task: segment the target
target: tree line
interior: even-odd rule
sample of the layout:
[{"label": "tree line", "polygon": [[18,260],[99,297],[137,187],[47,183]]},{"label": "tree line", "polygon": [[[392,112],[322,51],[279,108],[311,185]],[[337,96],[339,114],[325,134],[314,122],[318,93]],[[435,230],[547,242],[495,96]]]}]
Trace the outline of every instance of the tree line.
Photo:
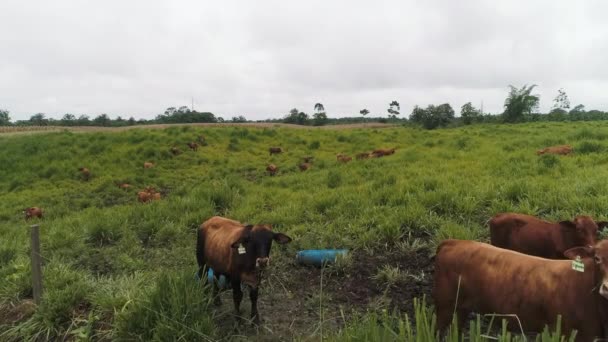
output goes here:
[{"label": "tree line", "polygon": [[[376,122],[386,123],[390,122],[399,123],[408,123],[430,129],[452,126],[467,125],[478,123],[508,123],[546,121],[583,121],[608,120],[608,112],[593,110],[587,111],[584,105],[580,104],[570,108],[570,101],[565,91],[561,88],[553,101],[553,106],[549,113],[538,113],[540,95],[532,93],[537,85],[525,85],[520,88],[510,86],[508,95],[505,100],[503,113],[497,114],[484,113],[469,102],[461,106],[459,118],[449,103],[445,103],[436,105],[432,104],[422,107],[415,105],[408,118],[401,117],[401,107],[398,101],[394,100],[388,104],[387,109],[388,117],[376,117],[368,118],[370,111],[364,108],[359,111],[360,117],[329,118],[322,103],[316,103],[313,108],[314,113],[310,115],[295,108],[291,109],[286,115],[279,119],[257,120],[256,122],[286,123],[300,125],[320,126],[334,124]],[[13,123],[7,110],[0,110],[0,126],[14,125],[19,126],[31,125],[40,126],[99,126],[114,127],[166,123],[211,123],[234,122],[250,122],[243,116],[234,116],[228,121],[209,112],[200,112],[192,110],[186,106],[168,108],[161,114],[150,120],[118,117],[112,120],[107,114],[101,114],[92,119],[86,115],[65,114],[62,118],[58,120],[46,117],[45,113],[38,113],[31,116],[29,120],[19,120]]]}]

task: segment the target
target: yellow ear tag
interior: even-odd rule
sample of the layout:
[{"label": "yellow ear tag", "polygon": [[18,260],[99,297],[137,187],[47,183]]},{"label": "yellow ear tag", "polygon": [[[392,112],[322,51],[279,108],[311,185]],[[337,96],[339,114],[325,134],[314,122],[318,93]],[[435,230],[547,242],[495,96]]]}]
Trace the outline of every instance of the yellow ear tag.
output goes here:
[{"label": "yellow ear tag", "polygon": [[240,246],[238,248],[238,254],[245,254],[246,252],[246,250],[244,246],[242,245],[244,244],[240,244]]},{"label": "yellow ear tag", "polygon": [[577,259],[572,261],[572,269],[579,272],[584,272],[584,264],[581,260],[580,256],[578,256],[575,258]]}]

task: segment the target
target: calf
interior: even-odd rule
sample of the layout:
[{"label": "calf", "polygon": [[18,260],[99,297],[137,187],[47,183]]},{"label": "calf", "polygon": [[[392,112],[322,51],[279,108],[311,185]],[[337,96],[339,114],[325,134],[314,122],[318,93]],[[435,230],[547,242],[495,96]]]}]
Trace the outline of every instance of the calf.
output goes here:
[{"label": "calf", "polygon": [[513,213],[503,213],[495,216],[489,221],[491,240],[491,244],[499,247],[509,249],[523,253],[551,259],[565,259],[564,252],[572,247],[594,245],[597,240],[598,230],[608,225],[608,221],[596,222],[589,216],[576,216],[573,221],[550,222],[539,219],[533,216]]},{"label": "calf", "polygon": [[[223,274],[230,282],[232,288],[234,305],[236,315],[240,321],[240,305],[243,295],[241,288],[241,282],[248,286],[251,303],[251,317],[255,323],[259,323],[259,317],[257,307],[258,289],[261,282],[262,272],[270,262],[270,252],[273,240],[280,244],[290,243],[291,238],[284,234],[273,232],[270,225],[244,225],[238,221],[216,216],[204,222],[200,227],[197,234],[196,255],[199,268],[198,275],[202,279],[207,267],[211,267],[219,278]],[[216,303],[220,304],[217,285],[214,288]]]},{"label": "calf", "polygon": [[561,145],[557,146],[553,146],[542,149],[537,151],[536,154],[539,155],[546,154],[550,154],[567,155],[573,152],[573,147],[569,145]]},{"label": "calf", "polygon": [[157,192],[156,191],[153,187],[147,187],[142,191],[138,192],[138,198],[139,202],[145,203],[148,202],[155,200],[160,200],[161,198],[161,194]]},{"label": "calf", "polygon": [[28,220],[34,217],[41,218],[43,217],[43,212],[41,208],[35,207],[30,207],[23,210],[23,214],[25,215],[25,219]]},{"label": "calf", "polygon": [[368,159],[370,157],[370,153],[368,152],[362,152],[364,153],[359,153],[356,155],[356,159],[360,160],[364,159]]},{"label": "calf", "polygon": [[151,162],[144,162],[144,168],[147,169],[154,167],[154,164]]},{"label": "calf", "polygon": [[309,163],[301,163],[300,165],[299,163],[299,168],[301,171],[305,171],[310,169],[312,165]]},{"label": "calf", "polygon": [[371,155],[376,158],[377,158],[393,154],[395,153],[396,148],[391,148],[393,149],[377,149],[373,151],[372,151]]},{"label": "calf", "polygon": [[269,150],[270,155],[282,153],[283,151],[281,147],[270,147]]},{"label": "calf", "polygon": [[87,181],[89,180],[90,176],[90,170],[88,168],[84,167],[79,167],[78,170],[81,174],[84,180]]},{"label": "calf", "polygon": [[[439,245],[435,259],[434,283],[433,294],[437,316],[437,327],[442,333],[448,327],[455,312],[461,327],[469,312],[476,312],[482,314],[516,314],[525,332],[541,331],[547,323],[551,328],[555,328],[557,316],[562,315],[561,330],[567,334],[577,329],[577,341],[591,341],[596,337],[605,337],[603,327],[608,318],[608,240],[601,241],[594,246],[576,247],[567,251],[566,255],[570,258],[582,257],[583,269],[575,270],[571,260],[552,260],[527,255],[478,242],[461,240],[445,240]],[[519,330],[519,326],[513,321],[509,321],[509,329]]]},{"label": "calf", "polygon": [[277,166],[273,164],[269,164],[266,169],[267,172],[272,176],[274,176],[278,170]]},{"label": "calf", "polygon": [[170,151],[173,155],[177,155],[181,154],[181,150],[179,148],[175,147],[171,147]]},{"label": "calf", "polygon": [[197,151],[199,145],[197,143],[193,142],[188,142],[187,145],[191,150],[196,151]]}]

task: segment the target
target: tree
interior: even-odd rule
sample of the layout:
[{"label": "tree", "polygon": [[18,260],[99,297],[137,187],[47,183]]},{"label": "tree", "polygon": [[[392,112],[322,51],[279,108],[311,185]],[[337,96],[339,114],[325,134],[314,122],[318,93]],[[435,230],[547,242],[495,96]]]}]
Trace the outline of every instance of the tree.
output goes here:
[{"label": "tree", "polygon": [[420,107],[417,105],[415,105],[410,116],[410,120],[413,122],[418,123],[422,123],[426,114],[424,109]]},{"label": "tree", "polygon": [[94,125],[99,126],[109,126],[111,122],[111,121],[108,115],[106,114],[100,114],[100,115],[96,117],[93,121]]},{"label": "tree", "polygon": [[323,104],[319,103],[316,103],[314,107],[315,112],[318,113],[325,112],[325,108],[324,108]]},{"label": "tree", "polygon": [[389,112],[389,117],[396,118],[396,116],[400,114],[400,104],[395,100],[389,104],[389,108],[387,110],[388,114]]},{"label": "tree", "polygon": [[434,129],[439,127],[446,126],[454,119],[454,115],[455,113],[451,106],[447,103],[438,106],[428,105],[426,109],[422,109],[416,105],[413,110],[410,119],[414,122],[422,124],[424,128],[429,129]]},{"label": "tree", "polygon": [[128,122],[127,120],[128,125],[135,125],[136,123],[136,119],[135,121],[134,117],[131,116],[128,120]]},{"label": "tree", "polygon": [[191,112],[190,108],[189,108],[186,106],[181,106],[177,111],[180,113],[189,113]]},{"label": "tree", "polygon": [[241,115],[242,116],[238,116],[232,117],[232,120],[230,121],[237,123],[242,123],[247,121],[245,117]]},{"label": "tree", "polygon": [[503,114],[503,118],[505,122],[515,122],[522,121],[525,115],[531,114],[538,106],[540,98],[539,95],[531,94],[536,85],[527,86],[525,85],[520,89],[515,88],[514,86],[510,85],[510,91],[508,96],[505,101],[504,106],[505,110]]},{"label": "tree", "polygon": [[169,116],[174,114],[177,111],[175,107],[169,107],[165,110],[164,115],[165,115]]},{"label": "tree", "polygon": [[573,108],[570,110],[570,114],[577,113],[585,113],[585,106],[581,104],[580,104],[578,105],[577,105]]},{"label": "tree", "polygon": [[77,119],[78,125],[84,125],[82,126],[90,125],[90,120],[88,116],[86,115],[82,115]]},{"label": "tree", "polygon": [[306,113],[297,111],[297,108],[292,108],[294,109],[291,109],[288,115],[284,118],[284,122],[293,124],[306,125],[309,119],[308,115]]},{"label": "tree", "polygon": [[11,119],[9,115],[9,111],[7,110],[0,109],[0,126],[9,126],[11,123]]},{"label": "tree", "polygon": [[568,110],[570,107],[570,102],[568,97],[566,93],[563,89],[558,89],[558,94],[554,100],[553,109],[552,107],[553,110],[558,109]]},{"label": "tree", "polygon": [[74,114],[65,113],[60,121],[62,125],[69,126],[71,126],[75,124],[76,120],[76,118]]},{"label": "tree", "polygon": [[313,115],[313,125],[316,126],[320,126],[324,125],[329,121],[325,112],[318,112],[314,114]]},{"label": "tree", "polygon": [[474,107],[471,102],[468,102],[461,107],[461,117],[465,125],[468,125],[479,120],[481,118],[481,114],[479,110]]},{"label": "tree", "polygon": [[371,112],[368,111],[370,110],[365,109],[361,109],[363,110],[360,110],[360,114],[364,117]]},{"label": "tree", "polygon": [[32,125],[44,126],[48,125],[48,119],[45,118],[45,114],[43,113],[39,113],[32,115],[29,120]]}]

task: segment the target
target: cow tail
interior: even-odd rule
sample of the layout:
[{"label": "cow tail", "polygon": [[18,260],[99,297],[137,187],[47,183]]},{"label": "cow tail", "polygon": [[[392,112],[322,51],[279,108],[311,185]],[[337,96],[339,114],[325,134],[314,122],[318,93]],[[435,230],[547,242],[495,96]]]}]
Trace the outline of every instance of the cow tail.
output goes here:
[{"label": "cow tail", "polygon": [[202,279],[204,269],[205,265],[204,248],[204,237],[202,229],[199,228],[197,231],[196,253],[196,257],[199,268],[198,273],[199,279]]}]

